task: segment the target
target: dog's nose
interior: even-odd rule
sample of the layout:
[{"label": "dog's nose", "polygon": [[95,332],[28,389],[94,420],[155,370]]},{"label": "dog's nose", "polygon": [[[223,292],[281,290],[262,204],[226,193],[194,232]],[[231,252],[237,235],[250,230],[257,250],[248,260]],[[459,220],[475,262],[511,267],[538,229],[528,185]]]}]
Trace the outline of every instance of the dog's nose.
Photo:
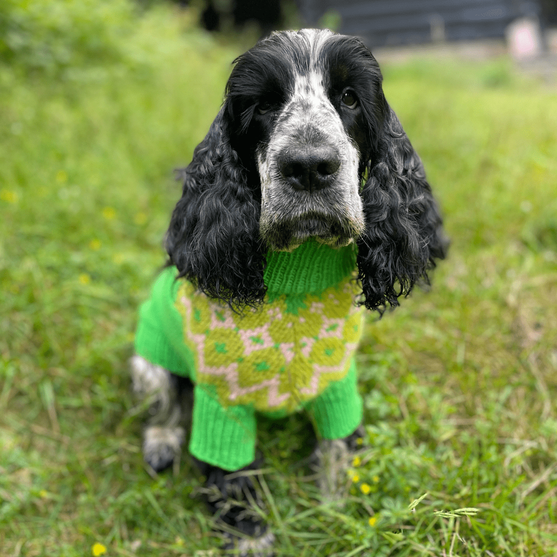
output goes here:
[{"label": "dog's nose", "polygon": [[278,164],[280,172],[288,184],[298,191],[304,190],[311,192],[317,191],[325,188],[331,185],[334,179],[334,176],[340,167],[341,163],[339,155],[335,149],[328,147],[305,149],[302,149],[292,152],[285,152],[279,157]]}]

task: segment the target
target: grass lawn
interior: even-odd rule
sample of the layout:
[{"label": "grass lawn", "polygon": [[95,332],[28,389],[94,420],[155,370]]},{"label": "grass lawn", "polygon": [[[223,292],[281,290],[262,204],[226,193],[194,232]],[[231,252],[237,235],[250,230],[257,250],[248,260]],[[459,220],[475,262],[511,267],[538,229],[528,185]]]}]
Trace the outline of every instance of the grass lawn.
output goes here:
[{"label": "grass lawn", "polygon": [[[525,556],[557,555],[557,190],[557,92],[549,86],[517,76],[506,59],[474,64],[457,60],[416,59],[384,66],[386,94],[422,158],[443,210],[452,244],[450,256],[436,271],[431,292],[416,291],[395,311],[379,319],[371,314],[358,358],[367,424],[365,449],[349,472],[350,496],[342,505],[323,505],[299,458],[308,454],[307,420],[302,414],[261,428],[260,445],[267,461],[261,487],[277,539],[277,556]],[[207,513],[195,494],[201,483],[186,452],[173,472],[152,477],[143,462],[140,447],[142,411],[130,396],[127,360],[131,356],[136,313],[165,257],[160,243],[181,186],[172,179],[172,169],[186,164],[219,108],[226,78],[239,47],[218,45],[163,9],[137,20],[120,55],[92,66],[78,62],[30,70],[25,64],[0,62],[0,556],[119,555],[200,556],[218,545]]]}]

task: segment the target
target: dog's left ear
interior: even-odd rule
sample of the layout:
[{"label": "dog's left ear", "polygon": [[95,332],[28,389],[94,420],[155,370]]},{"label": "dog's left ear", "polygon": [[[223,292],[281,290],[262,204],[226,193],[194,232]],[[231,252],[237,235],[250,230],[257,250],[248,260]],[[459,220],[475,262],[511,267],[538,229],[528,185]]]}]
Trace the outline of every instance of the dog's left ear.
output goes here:
[{"label": "dog's left ear", "polygon": [[224,301],[234,309],[241,309],[247,305],[255,306],[263,300],[266,290],[263,278],[265,260],[259,234],[260,201],[257,197],[259,184],[250,184],[249,172],[240,163],[238,154],[231,146],[225,105],[214,121],[206,137],[196,148],[190,165],[180,173],[183,183],[182,195],[173,212],[165,242],[170,264],[176,265],[180,276],[188,279],[207,296]]},{"label": "dog's left ear", "polygon": [[443,232],[441,215],[428,183],[421,160],[413,148],[396,115],[381,94],[385,115],[378,136],[377,146],[367,166],[367,177],[361,193],[367,229],[358,242],[358,269],[364,297],[362,303],[369,309],[377,309],[382,313],[387,305],[398,306],[398,297],[409,294],[415,284],[421,282],[428,283],[428,271],[435,266],[435,259],[444,259],[448,246],[448,241]]}]

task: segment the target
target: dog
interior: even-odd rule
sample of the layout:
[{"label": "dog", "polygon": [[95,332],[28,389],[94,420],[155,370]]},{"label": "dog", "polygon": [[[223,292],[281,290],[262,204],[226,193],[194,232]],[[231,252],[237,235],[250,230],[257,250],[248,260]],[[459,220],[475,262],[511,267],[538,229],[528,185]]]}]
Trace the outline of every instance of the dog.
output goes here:
[{"label": "dog", "polygon": [[362,399],[358,392],[354,356],[361,335],[364,309],[380,312],[397,306],[416,284],[428,284],[428,274],[446,254],[447,244],[442,219],[420,160],[382,91],[382,73],[373,55],[359,39],[323,30],[274,32],[236,60],[226,87],[224,103],[202,142],[195,149],[191,164],[179,173],[183,183],[182,197],[175,206],[165,240],[169,261],[140,312],[132,370],[134,390],[152,402],[143,440],[144,458],[156,472],[175,463],[186,437],[184,419],[193,412],[189,450],[206,479],[204,493],[217,522],[229,533],[225,547],[237,549],[240,555],[261,555],[272,548],[274,536],[265,524],[263,508],[252,480],[259,465],[255,451],[257,413],[279,417],[303,409],[314,425],[318,440],[313,462],[325,497],[336,497],[340,470],[362,434]]}]

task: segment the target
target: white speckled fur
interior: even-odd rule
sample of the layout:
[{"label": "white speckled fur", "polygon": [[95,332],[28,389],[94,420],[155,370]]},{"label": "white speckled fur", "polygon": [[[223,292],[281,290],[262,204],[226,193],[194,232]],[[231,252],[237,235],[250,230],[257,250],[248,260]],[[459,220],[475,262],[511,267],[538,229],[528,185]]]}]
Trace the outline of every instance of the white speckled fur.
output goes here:
[{"label": "white speckled fur", "polygon": [[176,398],[176,393],[171,383],[171,374],[163,368],[147,361],[137,354],[131,358],[130,363],[134,394],[143,400],[147,400],[151,403],[150,417],[143,432],[143,452],[144,458],[154,470],[158,470],[163,468],[178,456],[185,437],[185,431],[182,426],[183,414],[180,403]]},{"label": "white speckled fur", "polygon": [[137,354],[130,359],[130,365],[132,374],[133,390],[135,394],[144,396],[158,394],[166,399],[165,393],[169,391],[170,387],[170,373],[162,367],[152,364]]},{"label": "white speckled fur", "polygon": [[[307,213],[320,214],[326,218],[331,216],[332,207],[338,216],[350,224],[356,237],[364,231],[364,215],[359,190],[359,151],[344,129],[341,119],[328,97],[324,85],[324,68],[320,52],[331,33],[327,31],[306,30],[302,33],[307,37],[311,51],[309,75],[296,74],[293,91],[277,119],[268,145],[258,150],[257,159],[262,191],[261,218],[260,222],[262,237],[276,223],[286,219],[302,217]],[[310,135],[316,135],[326,138],[327,146],[334,148],[340,156],[341,163],[334,185],[315,194],[303,191],[294,192],[284,184],[277,165],[277,158],[280,154],[301,144],[300,138],[308,138],[306,142],[311,143]]]}]

